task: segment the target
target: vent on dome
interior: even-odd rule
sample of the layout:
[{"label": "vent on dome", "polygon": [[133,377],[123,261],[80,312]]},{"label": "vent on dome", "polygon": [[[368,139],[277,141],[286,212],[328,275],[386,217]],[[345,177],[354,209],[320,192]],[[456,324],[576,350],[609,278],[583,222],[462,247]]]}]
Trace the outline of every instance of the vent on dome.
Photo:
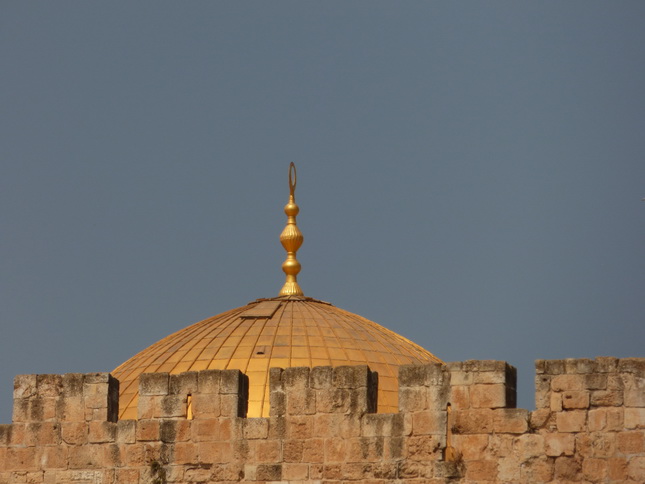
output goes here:
[{"label": "vent on dome", "polygon": [[281,301],[262,301],[253,307],[247,310],[240,314],[240,318],[250,319],[267,318],[267,319],[272,317],[281,304]]}]

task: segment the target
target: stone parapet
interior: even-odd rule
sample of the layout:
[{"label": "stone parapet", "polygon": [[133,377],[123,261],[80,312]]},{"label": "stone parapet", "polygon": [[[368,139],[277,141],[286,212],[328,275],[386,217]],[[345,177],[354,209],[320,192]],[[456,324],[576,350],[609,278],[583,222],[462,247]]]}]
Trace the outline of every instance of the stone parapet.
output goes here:
[{"label": "stone parapet", "polygon": [[597,358],[593,360],[539,360],[536,364],[536,410],[515,409],[516,372],[508,363],[496,361],[475,361],[400,367],[399,413],[376,414],[378,375],[366,366],[270,369],[271,412],[268,418],[245,418],[248,395],[248,378],[237,370],[208,370],[171,375],[164,373],[144,375],[140,378],[138,420],[118,420],[118,382],[108,374],[22,375],[15,379],[13,424],[0,425],[0,484],[19,483],[258,483],[423,483],[562,483],[569,482],[637,484],[645,481],[645,358]]}]

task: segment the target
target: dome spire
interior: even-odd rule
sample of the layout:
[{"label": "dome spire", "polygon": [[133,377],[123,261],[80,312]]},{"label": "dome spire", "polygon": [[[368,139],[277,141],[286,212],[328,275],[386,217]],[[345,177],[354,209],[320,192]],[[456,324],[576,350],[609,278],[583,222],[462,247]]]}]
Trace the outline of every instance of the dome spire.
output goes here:
[{"label": "dome spire", "polygon": [[290,193],[289,202],[284,206],[284,211],[288,219],[285,227],[280,236],[280,241],[282,245],[287,252],[287,259],[282,263],[282,268],[286,275],[286,281],[278,296],[303,296],[304,294],[297,282],[297,274],[301,271],[301,266],[296,257],[296,253],[302,244],[303,240],[303,236],[296,224],[296,217],[299,212],[299,208],[295,201],[296,175],[295,163],[291,162],[289,168],[289,183]]}]

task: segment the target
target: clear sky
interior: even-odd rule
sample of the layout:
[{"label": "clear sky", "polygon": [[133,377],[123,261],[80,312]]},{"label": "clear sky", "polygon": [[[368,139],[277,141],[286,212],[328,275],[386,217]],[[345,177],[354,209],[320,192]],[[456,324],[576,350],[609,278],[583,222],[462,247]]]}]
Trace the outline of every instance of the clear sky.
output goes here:
[{"label": "clear sky", "polygon": [[16,374],[108,371],[157,340],[192,323],[259,298],[276,296],[284,280],[280,267],[285,256],[277,238],[284,225],[289,161],[298,164],[299,225],[306,239],[298,257],[303,267],[299,280],[306,295],[324,300],[377,322],[417,342],[447,362],[468,359],[505,359],[519,369],[519,406],[532,409],[535,358],[645,356],[645,72],[645,2],[558,1],[552,2],[381,2],[377,1],[167,2],[1,2],[0,17],[0,422],[10,422],[12,379]]}]

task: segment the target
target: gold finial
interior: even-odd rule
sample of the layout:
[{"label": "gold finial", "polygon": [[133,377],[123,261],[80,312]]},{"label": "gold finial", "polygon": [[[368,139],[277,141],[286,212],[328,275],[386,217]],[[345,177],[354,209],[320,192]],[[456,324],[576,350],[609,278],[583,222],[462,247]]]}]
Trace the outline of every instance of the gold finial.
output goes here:
[{"label": "gold finial", "polygon": [[296,253],[302,244],[303,240],[303,236],[296,224],[296,217],[299,212],[299,208],[295,202],[296,174],[295,164],[291,161],[289,169],[289,183],[290,193],[289,202],[285,206],[284,211],[288,218],[286,226],[280,236],[280,241],[282,245],[287,252],[287,259],[282,263],[282,268],[286,275],[286,281],[278,296],[303,296],[304,294],[297,282],[297,274],[301,271],[301,266],[296,257]]}]

